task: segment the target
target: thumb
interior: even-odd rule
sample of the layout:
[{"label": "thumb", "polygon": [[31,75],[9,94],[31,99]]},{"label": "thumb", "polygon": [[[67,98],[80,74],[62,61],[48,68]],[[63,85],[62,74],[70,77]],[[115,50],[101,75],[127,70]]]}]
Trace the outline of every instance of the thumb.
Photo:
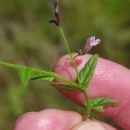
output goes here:
[{"label": "thumb", "polygon": [[116,129],[109,125],[103,122],[95,121],[97,120],[92,120],[88,119],[87,121],[82,122],[75,126],[72,130],[116,130]]}]

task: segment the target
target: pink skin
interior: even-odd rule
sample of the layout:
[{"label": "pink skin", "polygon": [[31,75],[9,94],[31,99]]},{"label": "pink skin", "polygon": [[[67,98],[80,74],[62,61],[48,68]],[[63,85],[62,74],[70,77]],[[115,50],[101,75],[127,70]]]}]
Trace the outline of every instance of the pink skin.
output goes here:
[{"label": "pink skin", "polygon": [[33,112],[27,113],[20,117],[16,122],[14,128],[14,130],[68,130],[81,121],[81,115],[75,112],[67,111],[58,110],[54,109],[47,109],[49,110],[45,110],[38,112]]},{"label": "pink skin", "polygon": [[[53,109],[48,109],[38,112],[29,112],[20,117],[16,122],[13,130],[69,130],[73,128],[76,125],[80,123],[81,123],[82,119],[81,115],[78,113],[70,111],[59,110]],[[116,130],[116,129],[109,125],[103,122],[100,122],[104,127],[107,130]],[[89,119],[88,122],[95,121],[95,122],[99,122],[99,121]]]},{"label": "pink skin", "polygon": [[[90,97],[90,98],[101,97],[108,97],[114,99],[118,101],[118,106],[110,106],[105,108],[105,112],[101,114],[111,118],[126,130],[130,130],[130,101],[129,103],[130,97],[130,79],[129,81],[130,74],[130,70],[127,69],[122,66],[107,60],[102,59],[100,58],[98,62],[94,76],[91,82],[87,91]],[[53,130],[65,130],[69,130],[75,125],[81,122],[81,117],[78,113],[58,110],[42,110],[44,111],[37,112],[33,112],[29,114],[25,114],[15,123],[14,130]],[[67,56],[62,57],[57,63],[54,68],[54,71],[63,76],[74,81],[75,81],[76,77],[75,71],[70,61],[66,61],[69,55],[65,55]],[[63,94],[72,100],[76,103],[82,105],[84,98],[82,94],[80,93],[75,92],[71,93],[66,91],[60,90]],[[90,55],[85,55],[83,56],[79,56],[74,59],[78,61],[78,70],[81,70],[86,62],[90,57]],[[115,130],[115,129],[108,125],[103,123],[100,124],[103,124],[107,130]]]}]

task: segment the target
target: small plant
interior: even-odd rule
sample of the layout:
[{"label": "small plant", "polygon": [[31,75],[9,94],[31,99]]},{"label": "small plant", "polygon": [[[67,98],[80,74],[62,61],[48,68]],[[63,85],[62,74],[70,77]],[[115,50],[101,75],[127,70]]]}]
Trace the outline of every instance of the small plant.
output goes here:
[{"label": "small plant", "polygon": [[[87,89],[91,80],[93,76],[96,65],[98,60],[98,56],[97,54],[93,55],[85,65],[80,72],[78,71],[77,66],[75,62],[76,57],[79,55],[83,55],[87,53],[92,47],[93,46],[95,46],[100,43],[100,40],[99,39],[95,39],[95,37],[93,36],[87,39],[85,46],[83,51],[78,51],[80,52],[76,55],[75,53],[71,53],[65,35],[61,26],[61,17],[59,11],[59,0],[54,0],[54,7],[55,15],[55,19],[52,19],[48,22],[53,23],[58,27],[58,28],[62,36],[67,50],[69,55],[69,59],[73,66],[75,70],[77,76],[77,80],[74,82],[63,77],[54,72],[51,72],[45,71],[30,67],[19,66],[19,65],[7,63],[2,61],[0,61],[0,65],[2,65],[8,67],[13,68],[18,70],[21,81],[25,87],[31,79],[32,80],[44,80],[50,82],[54,87],[66,90],[67,91],[76,91],[81,92],[84,96],[84,103],[83,105],[84,109],[84,113],[83,120],[86,120],[91,115],[91,111],[94,111],[103,112],[103,107],[109,105],[115,105],[118,103],[114,100],[112,100],[106,97],[102,97],[91,99],[89,99],[87,92],[86,94],[86,89]],[[63,81],[65,82],[63,83],[58,83],[54,81],[55,78],[60,80]]]}]

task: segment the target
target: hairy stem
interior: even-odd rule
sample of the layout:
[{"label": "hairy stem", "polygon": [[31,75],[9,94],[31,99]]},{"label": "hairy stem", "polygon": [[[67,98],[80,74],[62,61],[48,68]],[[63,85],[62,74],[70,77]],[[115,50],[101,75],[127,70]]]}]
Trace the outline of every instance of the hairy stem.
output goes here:
[{"label": "hairy stem", "polygon": [[79,73],[75,62],[71,52],[70,51],[67,40],[66,39],[64,32],[61,26],[59,28],[62,36],[67,50],[71,61],[75,69],[77,77],[78,80],[79,78]]},{"label": "hairy stem", "polygon": [[84,116],[83,120],[86,120],[90,115],[90,103],[89,98],[86,92],[84,90],[83,92],[85,99],[84,108],[85,106]]}]

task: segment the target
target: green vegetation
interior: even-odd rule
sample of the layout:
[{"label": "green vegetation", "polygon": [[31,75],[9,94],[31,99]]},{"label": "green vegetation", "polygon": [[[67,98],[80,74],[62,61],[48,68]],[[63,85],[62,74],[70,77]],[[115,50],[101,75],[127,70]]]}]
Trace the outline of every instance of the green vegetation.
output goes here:
[{"label": "green vegetation", "polygon": [[[59,32],[55,33],[57,28],[48,23],[48,20],[53,17],[53,12],[52,8],[53,4],[53,1],[43,0],[0,0],[0,59],[12,63],[16,63],[20,65],[30,66],[41,69],[48,70],[53,68],[52,62],[56,62],[58,58],[66,52],[64,45],[59,42],[63,42],[61,41]],[[130,11],[129,9],[130,5],[130,1],[126,0],[99,0],[101,1],[93,0],[94,1],[88,0],[89,1],[83,0],[79,1],[71,0],[66,0],[62,2],[60,11],[61,10],[63,25],[69,40],[71,50],[77,50],[83,46],[85,42],[87,37],[94,35],[102,39],[102,44],[93,49],[90,53],[98,52],[100,56],[114,61],[123,65],[130,68],[130,16],[129,18]],[[11,129],[13,124],[19,115],[29,111],[36,111],[41,110],[47,108],[59,108],[79,111],[80,107],[74,108],[75,106],[71,102],[67,100],[47,83],[40,81],[34,81],[26,88],[22,87],[19,81],[17,74],[11,69],[4,69],[0,67],[0,111],[0,129]],[[71,24],[69,19],[73,20],[73,24]]]}]

